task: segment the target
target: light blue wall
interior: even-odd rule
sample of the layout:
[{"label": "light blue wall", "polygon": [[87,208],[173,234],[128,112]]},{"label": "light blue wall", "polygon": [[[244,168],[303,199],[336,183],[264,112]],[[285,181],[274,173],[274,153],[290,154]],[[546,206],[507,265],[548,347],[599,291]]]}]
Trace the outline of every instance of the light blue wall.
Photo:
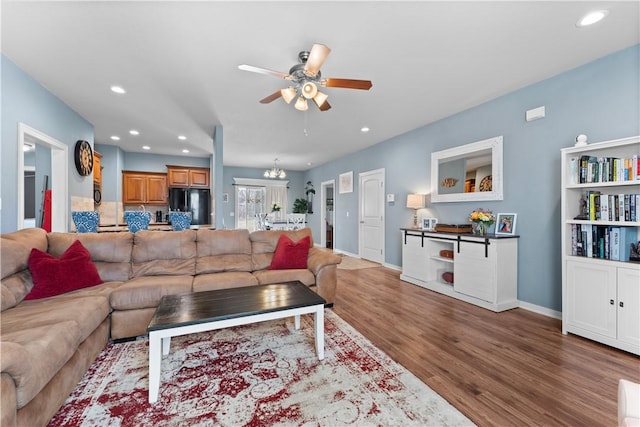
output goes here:
[{"label": "light blue wall", "polygon": [[[235,222],[235,217],[230,215],[233,211],[235,215],[235,190],[233,178],[265,179],[263,176],[265,169],[237,167],[224,167],[222,192],[229,194],[229,199],[228,203],[222,203],[222,210],[223,214],[220,221],[224,220],[224,228],[234,228]],[[294,171],[286,171],[287,176],[285,180],[289,181],[287,197],[288,197],[287,213],[292,211],[293,203],[296,198],[305,198],[304,187],[304,172]],[[311,217],[320,216],[318,214],[307,214],[308,221]]]},{"label": "light blue wall", "polygon": [[210,167],[210,157],[192,157],[174,156],[145,153],[137,153],[127,152],[124,156],[124,161],[123,170],[154,172],[167,172],[166,165],[192,166],[195,167]]},{"label": "light blue wall", "polygon": [[[413,212],[404,206],[407,193],[428,193],[430,188],[430,156],[432,152],[501,135],[504,136],[504,200],[492,202],[444,203],[431,204],[420,214],[439,218],[442,223],[466,223],[468,213],[480,207],[497,212],[514,212],[518,214],[517,231],[519,236],[518,295],[520,300],[554,310],[561,311],[560,195],[560,149],[574,145],[576,135],[583,133],[593,142],[626,137],[640,134],[640,70],[640,44],[527,87],[450,117],[391,139],[375,146],[310,170],[304,176],[315,183],[338,178],[339,173],[354,171],[354,193],[336,195],[336,249],[358,254],[358,173],[381,168],[386,169],[386,193],[395,193],[396,203],[386,203],[385,262],[392,265],[401,266],[401,242],[399,228],[410,225]],[[531,122],[525,122],[525,111],[542,105],[546,106],[546,118]],[[320,217],[314,214],[310,219],[315,239],[319,241]]]},{"label": "light blue wall", "polygon": [[96,150],[102,155],[103,177],[102,193],[103,201],[122,201],[122,170],[167,173],[166,165],[173,165],[199,167],[210,167],[210,157],[194,157],[174,156],[145,153],[138,153],[126,152],[116,146],[104,144],[96,144]]},{"label": "light blue wall", "polygon": [[18,123],[23,123],[69,146],[69,169],[68,206],[70,212],[70,197],[75,196],[92,198],[93,193],[92,176],[81,177],[75,169],[73,157],[76,140],[87,140],[93,146],[93,126],[18,67],[2,53],[1,58],[1,112],[2,116],[1,139],[2,157],[0,163],[0,184],[2,203],[0,233],[11,232],[17,230],[17,191],[16,182],[18,178],[17,164],[18,148]]}]

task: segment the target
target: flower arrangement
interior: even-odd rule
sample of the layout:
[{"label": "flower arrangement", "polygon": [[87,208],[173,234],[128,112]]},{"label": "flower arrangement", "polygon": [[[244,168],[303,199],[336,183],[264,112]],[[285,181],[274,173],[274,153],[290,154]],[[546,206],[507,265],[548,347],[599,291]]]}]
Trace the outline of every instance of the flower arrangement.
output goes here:
[{"label": "flower arrangement", "polygon": [[279,212],[281,209],[281,207],[279,203],[278,202],[274,202],[272,205],[272,212]]},{"label": "flower arrangement", "polygon": [[480,208],[475,210],[469,215],[468,219],[472,222],[477,222],[475,223],[481,222],[488,226],[492,225],[495,221],[495,217],[491,211],[486,211]]},{"label": "flower arrangement", "polygon": [[472,232],[474,234],[481,235],[483,236],[487,234],[487,228],[492,225],[495,221],[495,217],[491,211],[486,211],[480,208],[473,211],[468,217],[470,221],[474,223],[474,226]]}]

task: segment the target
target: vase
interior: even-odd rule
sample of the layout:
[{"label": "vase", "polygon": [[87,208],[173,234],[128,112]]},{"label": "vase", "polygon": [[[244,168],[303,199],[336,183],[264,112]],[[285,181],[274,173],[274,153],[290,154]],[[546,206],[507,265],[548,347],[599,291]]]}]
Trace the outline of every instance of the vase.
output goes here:
[{"label": "vase", "polygon": [[485,222],[480,221],[478,222],[473,222],[472,225],[472,234],[481,236],[485,236],[487,234],[487,230],[488,226]]}]

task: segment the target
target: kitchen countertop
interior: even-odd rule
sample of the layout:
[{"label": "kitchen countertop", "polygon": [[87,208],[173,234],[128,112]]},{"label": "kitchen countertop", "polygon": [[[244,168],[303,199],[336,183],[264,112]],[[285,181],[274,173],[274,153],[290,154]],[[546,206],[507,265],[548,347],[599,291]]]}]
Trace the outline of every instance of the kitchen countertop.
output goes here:
[{"label": "kitchen countertop", "polygon": [[[98,228],[98,232],[125,232],[129,230],[126,224],[122,224],[120,225],[100,225]],[[172,227],[167,223],[153,223],[149,225],[149,231],[171,231]],[[202,224],[198,225],[191,225],[189,229],[216,229],[215,225],[211,224]]]}]

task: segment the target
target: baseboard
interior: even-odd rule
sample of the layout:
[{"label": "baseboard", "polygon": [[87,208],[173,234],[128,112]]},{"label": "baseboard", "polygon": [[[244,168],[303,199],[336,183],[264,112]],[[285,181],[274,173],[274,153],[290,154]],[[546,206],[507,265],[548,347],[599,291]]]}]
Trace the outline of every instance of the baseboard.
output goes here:
[{"label": "baseboard", "polygon": [[562,320],[562,314],[561,312],[544,307],[522,301],[520,301],[519,307],[526,310],[534,312],[539,314],[558,319]]},{"label": "baseboard", "polygon": [[383,263],[382,265],[383,267],[402,272],[402,268],[400,266],[394,265],[393,264]]}]

